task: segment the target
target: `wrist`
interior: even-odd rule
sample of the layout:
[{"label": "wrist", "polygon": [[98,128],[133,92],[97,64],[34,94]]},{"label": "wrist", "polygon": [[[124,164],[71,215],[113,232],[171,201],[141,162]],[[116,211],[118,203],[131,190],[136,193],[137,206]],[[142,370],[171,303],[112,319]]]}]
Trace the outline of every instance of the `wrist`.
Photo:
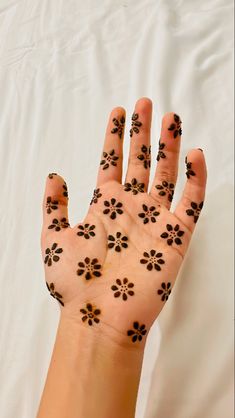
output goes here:
[{"label": "wrist", "polygon": [[[143,349],[123,345],[122,339],[111,333],[108,328],[102,332],[101,327],[86,326],[78,322],[77,318],[63,310],[60,319],[53,353],[46,384],[46,390],[47,398],[43,398],[38,418],[45,418],[44,411],[50,412],[49,417],[54,418],[79,418],[83,417],[90,418],[121,418],[134,418],[136,402],[143,358]],[[59,378],[63,375],[63,380]]]}]

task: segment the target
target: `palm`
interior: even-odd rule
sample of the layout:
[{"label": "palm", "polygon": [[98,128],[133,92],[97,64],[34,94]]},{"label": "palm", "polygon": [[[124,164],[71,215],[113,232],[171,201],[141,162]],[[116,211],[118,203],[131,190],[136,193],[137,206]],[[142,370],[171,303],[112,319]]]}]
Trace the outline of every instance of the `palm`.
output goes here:
[{"label": "palm", "polygon": [[179,217],[169,211],[167,205],[163,204],[152,195],[144,191],[133,182],[127,187],[114,179],[110,179],[100,185],[95,191],[85,220],[71,228],[66,224],[66,220],[59,225],[53,222],[55,210],[50,216],[42,234],[42,246],[46,268],[46,279],[48,288],[53,296],[59,301],[61,306],[81,319],[82,323],[96,327],[102,323],[103,330],[125,338],[128,330],[130,339],[134,342],[141,340],[164,305],[169,296],[191,236],[190,228],[179,221]]}]

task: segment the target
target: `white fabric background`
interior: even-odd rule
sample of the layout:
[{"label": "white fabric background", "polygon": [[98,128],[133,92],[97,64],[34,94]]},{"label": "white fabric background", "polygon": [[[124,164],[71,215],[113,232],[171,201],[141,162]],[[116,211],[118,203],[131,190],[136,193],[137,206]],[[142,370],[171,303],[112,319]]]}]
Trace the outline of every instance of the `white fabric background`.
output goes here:
[{"label": "white fabric background", "polygon": [[[0,0],[0,171],[1,187],[0,210],[0,302],[1,306],[0,375],[0,418],[33,418],[36,413],[52,351],[59,314],[57,304],[52,302],[46,289],[40,251],[41,206],[46,175],[51,171],[60,173],[68,182],[70,199],[69,211],[71,224],[83,219],[94,187],[109,111],[120,104],[127,109],[127,130],[135,101],[142,96],[151,97],[154,107],[152,137],[154,153],[157,147],[161,117],[168,111],[177,111],[183,120],[183,136],[180,174],[175,198],[179,198],[185,180],[184,157],[189,148],[200,147],[204,149],[208,166],[208,184],[206,204],[193,241],[171,298],[151,330],[146,350],[137,408],[136,418],[232,418],[233,363],[232,262],[233,253],[232,220],[233,185],[232,175],[233,163],[232,125],[233,5],[231,0]],[[128,149],[128,134],[125,143],[126,153]]]}]

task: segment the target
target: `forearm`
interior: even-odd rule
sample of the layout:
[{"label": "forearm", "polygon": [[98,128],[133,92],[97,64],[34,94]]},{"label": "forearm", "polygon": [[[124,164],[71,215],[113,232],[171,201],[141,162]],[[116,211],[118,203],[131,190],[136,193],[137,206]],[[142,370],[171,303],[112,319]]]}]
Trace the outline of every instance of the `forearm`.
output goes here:
[{"label": "forearm", "polygon": [[143,350],[126,348],[101,334],[97,334],[93,329],[84,327],[76,321],[61,315],[55,345],[37,418],[121,418],[134,418],[136,402],[143,357]]}]

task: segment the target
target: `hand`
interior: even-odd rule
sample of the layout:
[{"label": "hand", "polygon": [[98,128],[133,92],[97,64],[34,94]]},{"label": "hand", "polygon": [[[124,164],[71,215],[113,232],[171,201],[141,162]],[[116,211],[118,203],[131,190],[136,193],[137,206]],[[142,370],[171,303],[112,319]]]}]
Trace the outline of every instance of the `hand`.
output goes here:
[{"label": "hand", "polygon": [[53,173],[48,176],[43,205],[44,218],[41,241],[47,286],[52,296],[58,300],[63,314],[73,318],[90,332],[98,333],[124,346],[133,346],[143,349],[148,331],[169,297],[188,246],[203,205],[206,181],[206,167],[203,153],[199,148],[189,152],[186,159],[186,170],[187,180],[182,197],[173,213],[170,211],[178,170],[178,161],[181,138],[181,121],[179,116],[173,113],[167,113],[163,118],[157,158],[158,164],[153,182],[148,192],[150,165],[150,137],[152,110],[152,104],[149,99],[143,98],[137,101],[132,117],[130,133],[130,152],[127,172],[124,184],[122,184],[122,154],[125,120],[125,111],[121,106],[112,110],[108,123],[96,187],[86,216],[83,222],[71,227],[68,220],[68,193],[66,184],[61,176]]}]

